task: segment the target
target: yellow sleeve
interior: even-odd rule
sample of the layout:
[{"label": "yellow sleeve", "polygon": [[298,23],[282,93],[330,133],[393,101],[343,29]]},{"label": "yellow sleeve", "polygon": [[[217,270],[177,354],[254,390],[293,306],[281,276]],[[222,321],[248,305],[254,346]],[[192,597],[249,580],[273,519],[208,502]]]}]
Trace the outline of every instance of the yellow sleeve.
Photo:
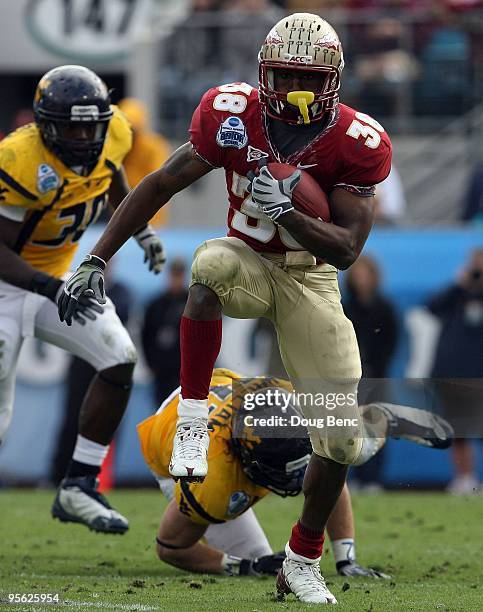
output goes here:
[{"label": "yellow sleeve", "polygon": [[[210,499],[205,499],[204,491],[200,490],[205,483],[193,484],[181,483],[179,480],[175,485],[174,496],[179,509],[182,513],[194,523],[203,525],[220,524],[226,521],[217,517],[211,507],[213,503],[210,503]],[[212,502],[216,499],[212,496],[211,501]]]},{"label": "yellow sleeve", "polygon": [[245,377],[244,376],[226,368],[214,368],[211,381],[211,385],[226,384],[231,384],[231,380],[237,380]]},{"label": "yellow sleeve", "polygon": [[30,125],[13,132],[0,143],[0,205],[22,207],[26,209],[36,209],[41,208],[45,205],[38,190],[38,184],[45,185],[50,181],[55,189],[59,186],[59,177],[51,167],[41,163],[38,153],[38,150],[42,145],[35,126]]},{"label": "yellow sleeve", "polygon": [[218,437],[211,438],[208,459],[209,467],[208,474],[202,483],[193,483],[189,484],[178,481],[175,486],[175,498],[181,512],[195,523],[205,525],[222,523],[226,521],[225,512],[234,481],[234,458],[226,453],[219,453],[225,442]]},{"label": "yellow sleeve", "polygon": [[[180,482],[176,483],[174,491],[176,502],[180,511],[193,522],[202,525],[219,524],[233,519],[242,514],[270,492],[268,490],[251,482],[244,472],[240,462],[237,458],[227,452],[220,452],[216,449],[213,457],[208,456],[209,468],[207,478],[201,483],[181,484]],[[211,441],[210,448],[217,444],[222,444],[226,450],[226,442],[218,437]]]},{"label": "yellow sleeve", "polygon": [[118,169],[121,167],[124,159],[132,146],[132,131],[131,126],[126,117],[117,106],[113,105],[112,108],[114,113],[109,124],[108,132],[105,145],[105,150],[106,160]]},{"label": "yellow sleeve", "polygon": [[137,430],[141,446],[141,451],[145,461],[149,468],[160,477],[170,478],[169,466],[173,445],[173,440],[176,430],[178,397],[175,395],[162,411],[152,415],[137,425]]}]

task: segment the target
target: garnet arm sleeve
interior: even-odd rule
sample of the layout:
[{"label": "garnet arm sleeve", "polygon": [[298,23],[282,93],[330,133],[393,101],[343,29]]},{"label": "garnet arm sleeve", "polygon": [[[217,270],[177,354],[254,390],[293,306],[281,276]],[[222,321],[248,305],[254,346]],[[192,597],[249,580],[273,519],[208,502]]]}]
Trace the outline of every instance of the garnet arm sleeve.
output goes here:
[{"label": "garnet arm sleeve", "polygon": [[224,149],[218,145],[216,139],[217,133],[220,127],[220,120],[213,106],[213,101],[218,93],[218,89],[209,89],[203,96],[193,115],[189,130],[191,143],[197,154],[205,161],[215,168],[224,167]]}]

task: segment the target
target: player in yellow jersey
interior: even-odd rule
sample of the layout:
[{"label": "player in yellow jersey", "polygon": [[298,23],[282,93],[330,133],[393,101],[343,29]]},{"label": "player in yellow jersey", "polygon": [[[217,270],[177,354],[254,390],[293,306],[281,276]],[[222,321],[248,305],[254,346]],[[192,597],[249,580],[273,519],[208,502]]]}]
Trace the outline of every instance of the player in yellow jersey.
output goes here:
[{"label": "player in yellow jersey", "polygon": [[[79,522],[96,531],[122,533],[128,529],[128,521],[109,506],[108,502],[96,490],[96,477],[128,402],[137,352],[110,301],[102,308],[89,296],[80,298],[78,311],[70,329],[58,320],[57,301],[82,234],[100,215],[107,202],[115,209],[129,191],[122,165],[132,143],[131,129],[124,115],[110,103],[109,91],[103,81],[92,71],[82,66],[60,66],[46,73],[39,82],[34,99],[35,122],[17,130],[0,142],[0,443],[5,436],[12,415],[17,359],[24,337],[32,336],[60,347],[90,363],[98,372],[85,396],[81,411],[78,438],[68,472],[60,487],[52,509],[53,516],[63,521]],[[164,262],[162,245],[150,226],[139,227],[136,237],[152,270],[158,274]]]},{"label": "player in yellow jersey", "polygon": [[[211,380],[209,396],[210,443],[208,453],[209,472],[202,483],[188,483],[180,479],[175,483],[168,470],[176,429],[179,389],[175,390],[164,402],[158,412],[138,425],[138,432],[145,461],[157,479],[161,489],[170,502],[162,518],[157,537],[157,553],[161,560],[188,571],[237,575],[276,574],[282,565],[285,553],[274,553],[251,507],[271,491],[280,496],[295,495],[301,492],[304,474],[312,451],[305,427],[297,423],[301,416],[294,406],[291,384],[286,381],[274,378],[243,379],[240,375],[225,369],[215,369]],[[442,418],[425,411],[392,404],[374,403],[363,407],[366,437],[358,464],[364,463],[382,447],[389,436],[406,438],[423,445],[445,449],[450,444],[451,428]],[[332,543],[337,572],[344,576],[388,577],[378,571],[358,565],[355,558],[354,523],[349,492],[346,484],[329,520],[327,530]],[[270,417],[280,418],[270,422]]]}]

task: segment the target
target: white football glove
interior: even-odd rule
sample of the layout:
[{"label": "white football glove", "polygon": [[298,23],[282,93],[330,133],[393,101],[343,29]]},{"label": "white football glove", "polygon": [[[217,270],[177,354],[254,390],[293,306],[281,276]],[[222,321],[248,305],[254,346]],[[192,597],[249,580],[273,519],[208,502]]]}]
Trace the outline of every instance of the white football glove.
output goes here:
[{"label": "white football glove", "polygon": [[149,262],[149,271],[153,271],[155,274],[159,274],[165,265],[166,259],[162,242],[151,225],[148,224],[133,235],[139,245],[143,249],[145,254],[144,259],[144,263]]},{"label": "white football glove", "polygon": [[86,301],[93,303],[94,298],[99,304],[106,304],[104,276],[104,272],[107,262],[96,256],[88,254],[73,275],[68,279],[58,300],[58,309],[60,320],[66,322],[70,327],[73,318],[77,320],[79,312],[85,311],[86,305]]},{"label": "white football glove", "polygon": [[301,174],[298,169],[291,175],[285,179],[279,180],[274,178],[266,166],[263,166],[260,170],[259,175],[254,177],[251,187],[252,197],[253,202],[273,221],[276,222],[280,216],[295,209],[292,204],[292,192],[300,180]]}]

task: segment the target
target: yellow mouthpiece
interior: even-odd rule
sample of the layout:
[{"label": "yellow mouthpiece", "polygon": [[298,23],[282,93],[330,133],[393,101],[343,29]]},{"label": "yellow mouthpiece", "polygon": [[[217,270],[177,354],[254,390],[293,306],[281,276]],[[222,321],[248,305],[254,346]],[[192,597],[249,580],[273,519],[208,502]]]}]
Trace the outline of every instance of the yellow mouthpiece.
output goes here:
[{"label": "yellow mouthpiece", "polygon": [[299,109],[304,121],[304,124],[309,124],[310,122],[308,110],[308,106],[313,103],[315,97],[313,92],[307,91],[292,91],[287,94],[287,100],[291,105],[298,106]]}]

